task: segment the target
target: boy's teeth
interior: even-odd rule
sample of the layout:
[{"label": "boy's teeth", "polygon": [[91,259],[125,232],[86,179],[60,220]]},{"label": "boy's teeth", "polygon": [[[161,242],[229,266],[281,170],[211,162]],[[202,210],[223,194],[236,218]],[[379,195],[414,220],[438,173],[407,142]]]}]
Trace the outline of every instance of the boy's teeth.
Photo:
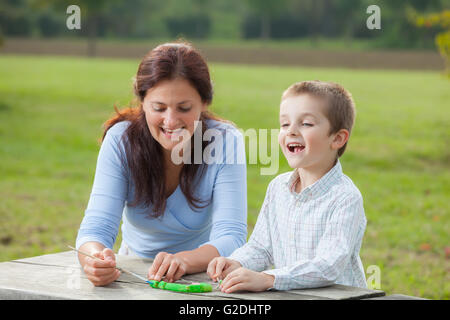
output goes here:
[{"label": "boy's teeth", "polygon": [[288,143],[288,145],[287,146],[290,152],[295,152],[303,150],[305,148],[304,145],[303,145],[299,143]]}]

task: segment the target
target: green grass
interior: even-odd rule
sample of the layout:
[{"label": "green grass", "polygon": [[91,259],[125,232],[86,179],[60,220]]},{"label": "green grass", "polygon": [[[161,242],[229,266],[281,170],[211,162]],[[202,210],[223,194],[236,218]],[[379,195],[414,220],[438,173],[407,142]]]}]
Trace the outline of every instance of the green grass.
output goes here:
[{"label": "green grass", "polygon": [[[450,260],[446,251],[450,250],[449,236],[450,152],[448,148],[450,119],[449,106],[450,97],[449,82],[438,73],[428,72],[376,71],[333,69],[252,66],[213,64],[211,68],[215,87],[215,96],[212,109],[220,115],[233,121],[241,128],[278,128],[278,108],[281,92],[293,82],[310,79],[318,79],[339,82],[352,92],[357,105],[357,120],[348,148],[341,161],[345,172],[362,191],[368,223],[361,252],[364,266],[377,265],[381,268],[381,289],[389,294],[396,293],[443,299],[450,298]],[[91,191],[103,122],[113,113],[113,104],[126,105],[132,96],[132,79],[139,61],[25,56],[0,56],[0,261],[4,261],[66,250],[65,244],[74,242]],[[274,176],[261,176],[259,165],[248,165],[249,232],[253,228],[269,182]],[[280,152],[280,173],[290,170]]]}]

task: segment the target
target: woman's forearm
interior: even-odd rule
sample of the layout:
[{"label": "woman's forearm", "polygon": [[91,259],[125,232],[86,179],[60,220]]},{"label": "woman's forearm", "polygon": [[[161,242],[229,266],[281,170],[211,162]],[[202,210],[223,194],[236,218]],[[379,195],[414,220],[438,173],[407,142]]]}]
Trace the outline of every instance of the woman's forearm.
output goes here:
[{"label": "woman's forearm", "polygon": [[181,258],[185,263],[187,269],[186,272],[188,274],[207,271],[206,270],[209,262],[214,258],[220,256],[218,250],[213,245],[206,244],[196,249],[188,251],[184,251],[176,253],[175,256]]}]

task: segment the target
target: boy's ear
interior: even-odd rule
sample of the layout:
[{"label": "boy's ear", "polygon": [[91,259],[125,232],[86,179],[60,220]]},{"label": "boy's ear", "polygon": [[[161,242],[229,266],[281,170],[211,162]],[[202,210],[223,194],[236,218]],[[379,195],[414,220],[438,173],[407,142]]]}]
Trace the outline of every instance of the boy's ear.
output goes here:
[{"label": "boy's ear", "polygon": [[345,145],[349,138],[349,131],[346,129],[341,129],[336,133],[335,132],[334,137],[332,141],[331,148],[334,150],[338,150]]}]

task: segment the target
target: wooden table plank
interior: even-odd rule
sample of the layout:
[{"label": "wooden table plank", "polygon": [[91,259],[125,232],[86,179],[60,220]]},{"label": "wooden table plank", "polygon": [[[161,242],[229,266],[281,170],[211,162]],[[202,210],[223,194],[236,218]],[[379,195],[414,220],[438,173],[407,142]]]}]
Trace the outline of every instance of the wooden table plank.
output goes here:
[{"label": "wooden table plank", "polygon": [[353,287],[342,285],[337,284],[335,285],[326,287],[318,288],[295,290],[290,290],[289,292],[296,294],[317,296],[323,298],[338,300],[351,299],[355,300],[358,299],[362,299],[372,297],[378,297],[386,295],[383,291],[379,290],[374,290],[363,288]]},{"label": "wooden table plank", "polygon": [[411,296],[400,294],[393,294],[391,295],[379,297],[373,297],[365,299],[363,300],[430,300],[428,299],[419,297]]},{"label": "wooden table plank", "polygon": [[38,299],[42,298],[59,299],[68,299],[97,300],[108,299],[159,300],[172,300],[209,299],[208,297],[204,297],[150,288],[146,283],[133,283],[121,281],[116,281],[104,287],[95,287],[90,282],[83,274],[81,269],[61,267],[59,266],[45,266],[26,263],[5,262],[0,264],[0,299]]},{"label": "wooden table plank", "polygon": [[[193,282],[210,282],[213,286],[213,292],[188,294],[150,288],[147,284],[123,272],[118,280],[104,287],[96,287],[87,279],[78,262],[77,254],[73,251],[58,253],[0,263],[0,299],[123,299],[176,300],[180,299],[211,300],[235,299],[256,300],[306,300],[329,299],[358,299],[378,297],[384,295],[383,291],[364,289],[338,285],[323,288],[283,291],[269,291],[256,293],[250,292],[242,292],[229,294],[223,293],[217,289],[217,283],[212,282],[205,273],[200,273],[183,276],[183,280]],[[128,256],[116,255],[117,265],[145,277],[153,260]]]}]

